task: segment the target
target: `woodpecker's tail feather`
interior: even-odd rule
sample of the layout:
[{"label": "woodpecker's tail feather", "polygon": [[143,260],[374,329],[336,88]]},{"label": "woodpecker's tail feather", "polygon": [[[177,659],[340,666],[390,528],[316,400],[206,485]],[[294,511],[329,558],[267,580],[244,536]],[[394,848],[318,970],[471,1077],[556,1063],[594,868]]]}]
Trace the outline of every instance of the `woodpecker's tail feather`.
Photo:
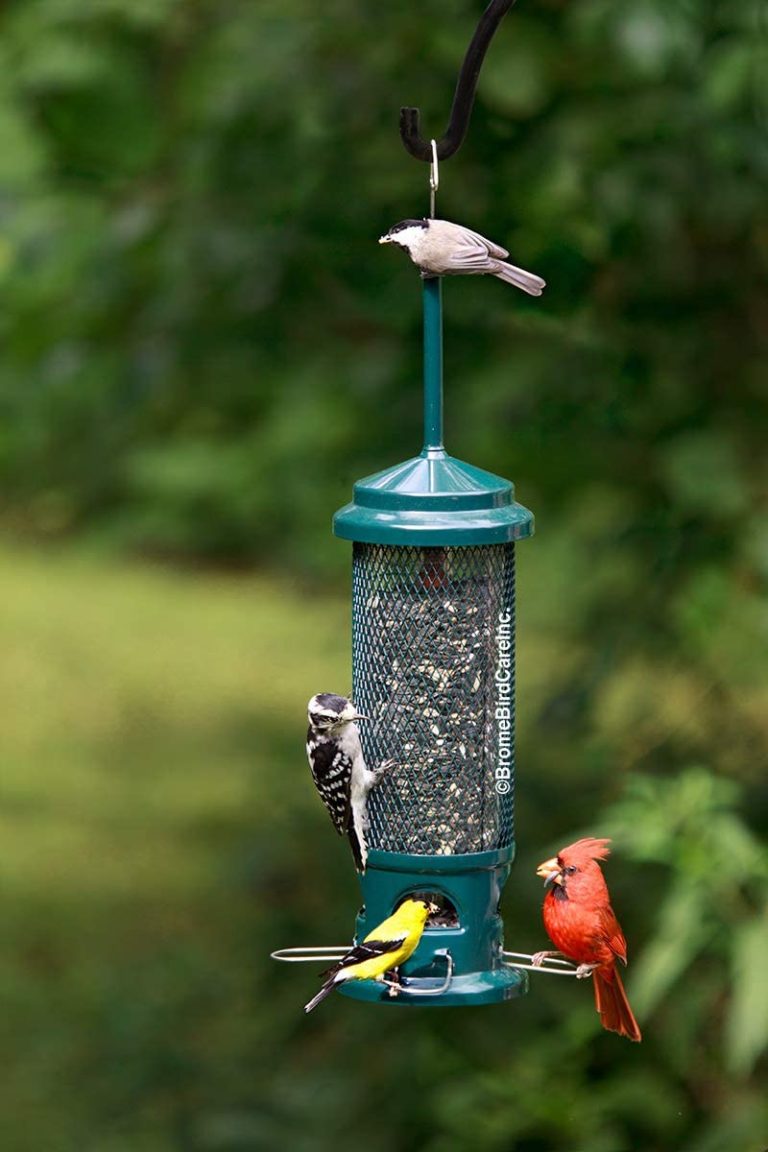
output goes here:
[{"label": "woodpecker's tail feather", "polygon": [[496,260],[493,275],[506,282],[514,285],[533,296],[540,296],[545,286],[545,281],[540,277],[508,263]]},{"label": "woodpecker's tail feather", "polygon": [[328,996],[338,982],[336,976],[338,968],[334,967],[332,975],[328,978],[315,995],[304,1007],[305,1013],[309,1013],[323,1000]]},{"label": "woodpecker's tail feather", "polygon": [[363,831],[356,828],[354,823],[350,822],[348,833],[348,837],[354,860],[357,871],[362,873],[366,871],[367,855],[367,848]]},{"label": "woodpecker's tail feather", "polygon": [[614,968],[609,976],[598,968],[593,974],[596,1007],[601,1019],[602,1026],[607,1030],[613,1031],[639,1043],[642,1039],[641,1032],[630,1006],[618,971]]}]

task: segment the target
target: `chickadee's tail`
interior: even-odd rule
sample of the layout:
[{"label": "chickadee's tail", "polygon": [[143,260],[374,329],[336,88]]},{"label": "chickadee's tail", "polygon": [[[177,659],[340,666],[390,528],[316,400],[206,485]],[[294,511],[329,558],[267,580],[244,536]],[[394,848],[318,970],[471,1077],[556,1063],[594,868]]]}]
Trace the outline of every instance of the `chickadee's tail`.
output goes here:
[{"label": "chickadee's tail", "polygon": [[540,296],[545,286],[545,281],[540,277],[527,271],[505,262],[496,260],[493,275],[506,282],[514,285],[533,296]]}]

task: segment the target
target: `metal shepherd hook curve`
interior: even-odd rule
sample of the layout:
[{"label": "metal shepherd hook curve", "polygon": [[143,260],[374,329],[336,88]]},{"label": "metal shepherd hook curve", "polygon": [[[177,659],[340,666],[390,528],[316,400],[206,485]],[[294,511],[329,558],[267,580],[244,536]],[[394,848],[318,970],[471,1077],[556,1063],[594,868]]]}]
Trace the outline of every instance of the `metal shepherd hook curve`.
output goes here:
[{"label": "metal shepherd hook curve", "polygon": [[[437,160],[446,160],[459,149],[467,132],[480,72],[488,46],[500,22],[516,0],[492,0],[482,16],[465,55],[458,78],[452,105],[449,124],[444,134],[436,143]],[[420,136],[420,109],[413,107],[402,107],[400,114],[400,134],[406,150],[418,160],[433,162],[432,140]]]}]

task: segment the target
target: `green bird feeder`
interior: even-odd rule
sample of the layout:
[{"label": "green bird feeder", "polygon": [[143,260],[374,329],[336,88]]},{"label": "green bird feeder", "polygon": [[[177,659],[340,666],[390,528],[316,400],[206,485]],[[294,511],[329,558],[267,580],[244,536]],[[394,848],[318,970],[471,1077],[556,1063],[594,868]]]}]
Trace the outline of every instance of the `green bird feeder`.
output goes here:
[{"label": "green bird feeder", "polygon": [[361,878],[364,906],[357,920],[356,939],[361,939],[411,894],[429,894],[442,908],[401,973],[414,993],[440,990],[432,996],[397,995],[375,981],[349,981],[341,989],[346,996],[385,1003],[454,1004],[495,1003],[525,992],[527,975],[505,963],[499,899],[514,858],[515,607],[515,542],[533,533],[533,514],[515,501],[513,483],[450,456],[443,445],[441,280],[424,279],[424,447],[418,456],[356,483],[353,501],[334,516],[334,534],[353,543],[353,698],[358,709],[374,722],[359,727],[367,763],[392,762],[391,769],[369,796],[368,866]]}]

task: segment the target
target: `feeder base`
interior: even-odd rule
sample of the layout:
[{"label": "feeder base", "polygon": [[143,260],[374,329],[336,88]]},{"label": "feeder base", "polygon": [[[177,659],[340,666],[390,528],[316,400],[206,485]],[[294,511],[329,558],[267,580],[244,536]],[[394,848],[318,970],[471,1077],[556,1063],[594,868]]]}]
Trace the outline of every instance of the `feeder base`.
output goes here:
[{"label": "feeder base", "polygon": [[[437,995],[409,995],[407,989],[394,996],[390,996],[388,986],[374,980],[350,981],[339,986],[339,992],[343,995],[358,1000],[397,1006],[469,1006],[500,1003],[525,994],[528,990],[528,978],[525,972],[506,967],[494,971],[453,976],[449,990]],[[414,986],[423,991],[441,986],[443,980],[436,978],[411,978]]]},{"label": "feeder base", "polygon": [[503,848],[473,854],[430,856],[406,855],[370,850],[367,872],[360,878],[364,901],[356,922],[355,940],[361,941],[406,898],[413,895],[445,903],[445,912],[453,914],[445,922],[428,924],[415,951],[399,971],[403,990],[392,996],[386,984],[374,981],[352,981],[339,985],[339,991],[348,997],[380,1004],[464,1006],[498,1003],[523,995],[529,990],[526,974],[503,964],[503,924],[498,911],[502,886],[508,875],[514,854],[514,844]]}]

